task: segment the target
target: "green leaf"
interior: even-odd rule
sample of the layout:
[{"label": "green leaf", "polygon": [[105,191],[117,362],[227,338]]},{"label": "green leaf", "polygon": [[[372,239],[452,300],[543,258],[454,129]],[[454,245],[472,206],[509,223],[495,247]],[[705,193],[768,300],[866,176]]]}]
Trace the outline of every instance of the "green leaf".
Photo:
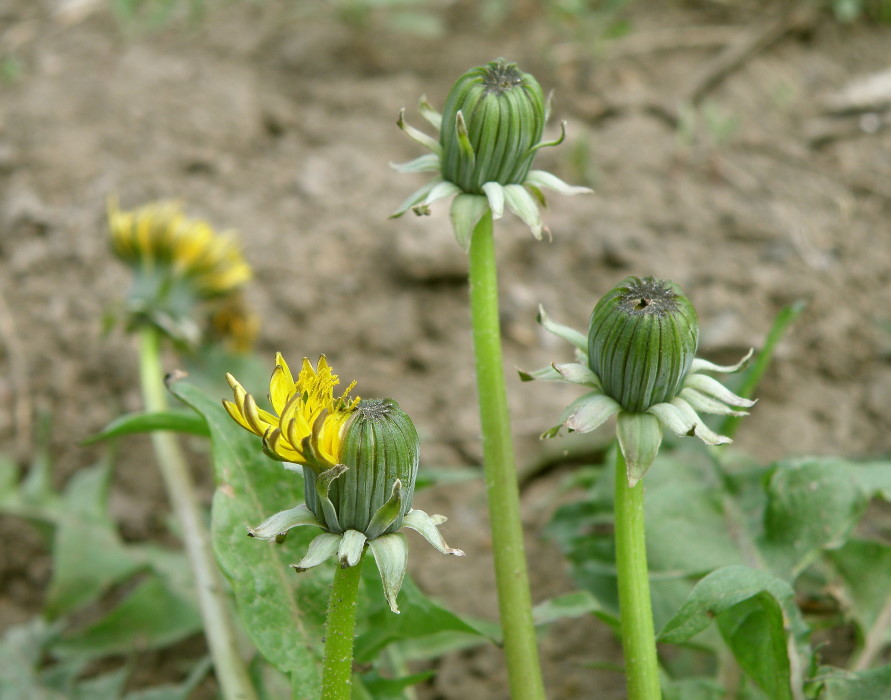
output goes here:
[{"label": "green leaf", "polygon": [[669,679],[663,682],[663,700],[725,700],[725,690],[722,685],[715,680],[708,678],[686,678],[682,679]]},{"label": "green leaf", "polygon": [[107,502],[110,468],[104,464],[79,471],[71,478],[64,495],[53,544],[53,571],[44,610],[49,619],[54,619],[93,601],[112,585],[125,579],[141,567],[142,563],[122,542],[114,524],[107,514]]},{"label": "green leaf", "polygon": [[868,500],[857,483],[849,463],[843,460],[816,458],[804,458],[778,462],[767,486],[767,504],[764,517],[764,534],[760,546],[773,571],[782,577],[792,580],[823,550],[841,546],[865,511]]},{"label": "green leaf", "polygon": [[374,672],[361,675],[360,683],[362,690],[358,692],[354,691],[354,698],[373,700],[405,700],[404,690],[412,686],[430,679],[435,675],[435,671],[430,670],[394,679],[385,678]]},{"label": "green leaf", "polygon": [[858,624],[864,635],[874,626],[889,596],[888,583],[891,579],[891,547],[878,542],[859,540],[849,540],[844,546],[836,550],[828,552],[828,556],[834,565],[841,578],[844,589],[843,599],[847,604],[849,613]]},{"label": "green leaf", "polygon": [[499,633],[497,625],[464,619],[447,610],[425,596],[407,575],[397,599],[401,615],[392,613],[385,601],[380,579],[376,567],[370,557],[366,557],[363,573],[367,600],[364,608],[370,612],[361,623],[362,630],[356,641],[355,658],[358,663],[370,663],[384,647],[391,643],[417,640],[444,632],[456,632],[475,637],[480,641],[495,638]]},{"label": "green leaf", "polygon": [[891,664],[879,668],[857,672],[851,672],[838,669],[821,668],[817,680],[822,681],[823,691],[819,696],[820,700],[884,700],[888,698],[891,685]]},{"label": "green leaf", "polygon": [[131,413],[120,416],[112,421],[100,432],[83,441],[82,445],[89,445],[100,441],[131,434],[150,432],[158,430],[178,432],[209,437],[209,430],[205,421],[201,416],[191,412],[177,411],[164,411],[152,413]]},{"label": "green leaf", "polygon": [[855,480],[867,496],[871,498],[878,497],[891,503],[891,461],[885,460],[862,462],[850,462]]},{"label": "green leaf", "polygon": [[304,697],[318,697],[320,686],[318,667],[322,620],[308,618],[297,602],[305,586],[312,592],[319,578],[313,574],[295,575],[287,566],[301,558],[301,543],[304,549],[315,532],[302,532],[311,528],[301,528],[291,532],[283,545],[253,540],[247,536],[248,529],[257,525],[273,513],[293,507],[302,501],[302,479],[262,454],[260,440],[238,426],[227,414],[218,401],[211,399],[189,383],[180,381],[171,385],[171,391],[205,418],[210,429],[217,486],[212,509],[212,537],[216,554],[222,569],[231,582],[239,612],[249,635],[261,654],[282,672],[291,675],[294,685]]},{"label": "green leaf", "polygon": [[128,693],[124,696],[124,700],[188,700],[192,693],[212,667],[212,661],[209,657],[205,657],[191,669],[187,677],[181,684],[173,685],[166,685]]},{"label": "green leaf", "polygon": [[[791,699],[790,670],[784,614],[797,618],[793,603],[794,593],[787,583],[765,571],[735,565],[722,568],[703,578],[694,588],[688,600],[674,618],[668,622],[659,635],[659,641],[671,643],[684,642],[708,627],[715,617],[721,633],[743,670],[774,700]],[[800,630],[801,622],[792,625]]]},{"label": "green leaf", "polygon": [[535,625],[545,625],[566,618],[575,618],[593,614],[607,621],[614,627],[618,626],[619,620],[613,615],[605,611],[602,606],[588,590],[579,590],[544,601],[533,608],[533,617]]},{"label": "green leaf", "polygon": [[202,621],[193,600],[184,598],[169,587],[161,577],[153,575],[140,585],[116,607],[96,623],[79,632],[68,632],[57,642],[52,645],[53,652],[63,657],[82,656],[92,658],[117,653],[129,653],[136,649],[158,649],[173,643],[202,630]]}]

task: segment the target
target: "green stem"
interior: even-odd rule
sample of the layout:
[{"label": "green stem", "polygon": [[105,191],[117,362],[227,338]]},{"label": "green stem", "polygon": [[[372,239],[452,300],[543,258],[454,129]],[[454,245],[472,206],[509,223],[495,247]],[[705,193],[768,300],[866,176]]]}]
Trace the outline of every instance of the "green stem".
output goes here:
[{"label": "green stem", "polygon": [[519,495],[506,394],[500,337],[497,278],[492,216],[488,211],[473,230],[469,254],[470,299],[477,382],[482,429],[485,476],[500,614],[512,700],[531,700],[545,697],[538,656],[520,515]]},{"label": "green stem", "polygon": [[[256,694],[237,647],[235,628],[227,606],[224,586],[212,552],[209,536],[197,498],[188,466],[174,434],[169,432],[153,431],[152,440],[160,470],[174,513],[181,528],[186,553],[192,569],[206,636],[223,697],[227,700],[256,700]],[[145,407],[148,412],[165,411],[168,406],[161,365],[160,332],[151,325],[143,325],[139,331],[140,349],[140,373]]]},{"label": "green stem", "polygon": [[643,499],[644,495],[643,479],[633,488],[629,488],[626,473],[626,463],[621,450],[617,448],[615,484],[615,541],[622,637],[628,700],[658,700],[661,696],[646,554]]},{"label": "green stem", "polygon": [[362,560],[354,566],[346,568],[337,566],[330,596],[326,623],[321,700],[350,700],[352,693],[352,675],[353,651],[359,583],[361,578]]}]

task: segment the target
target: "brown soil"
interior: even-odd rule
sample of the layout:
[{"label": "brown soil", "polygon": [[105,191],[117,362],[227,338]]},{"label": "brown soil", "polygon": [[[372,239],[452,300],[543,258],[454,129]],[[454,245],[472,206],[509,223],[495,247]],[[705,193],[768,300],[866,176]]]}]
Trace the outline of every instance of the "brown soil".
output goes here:
[{"label": "brown soil", "polygon": [[[891,343],[878,324],[891,320],[891,130],[864,131],[862,115],[829,117],[823,99],[860,76],[888,68],[891,28],[865,23],[846,26],[810,10],[778,19],[748,3],[639,3],[625,11],[633,33],[613,44],[600,41],[592,28],[548,18],[536,3],[521,2],[489,28],[473,2],[450,3],[442,14],[446,35],[427,39],[389,29],[384,16],[354,28],[325,11],[294,10],[295,3],[226,3],[193,26],[175,22],[158,31],[123,31],[99,2],[3,0],[0,17],[0,193],[0,452],[26,462],[38,410],[53,417],[52,453],[60,483],[101,453],[77,444],[120,412],[140,405],[133,343],[119,330],[103,335],[102,317],[127,288],[128,272],[108,253],[104,201],[113,192],[125,207],[164,197],[179,197],[192,212],[240,232],[257,277],[247,296],[264,321],[258,350],[268,358],[278,349],[291,359],[326,353],[342,376],[359,378],[362,396],[393,395],[414,418],[424,438],[424,460],[433,465],[478,463],[480,454],[466,300],[465,257],[451,239],[446,205],[434,205],[434,216],[389,221],[387,215],[424,180],[388,169],[421,153],[394,125],[400,106],[421,126],[413,105],[422,93],[439,105],[459,72],[500,55],[516,60],[556,94],[554,118],[570,122],[567,144],[541,155],[540,166],[596,188],[594,196],[551,200],[552,242],[536,243],[518,220],[507,216],[498,229],[503,326],[510,399],[522,468],[535,464],[542,449],[535,437],[577,392],[555,385],[520,385],[511,370],[569,358],[569,351],[534,325],[539,302],[561,321],[582,328],[594,301],[625,274],[651,274],[678,282],[697,306],[703,325],[702,355],[727,361],[760,344],[780,308],[801,299],[808,308],[782,344],[760,391],[760,402],[739,431],[737,447],[767,461],[791,453],[875,455],[891,449]],[[464,614],[491,616],[496,607],[482,488],[463,484],[423,493],[420,506],[451,515],[446,537],[469,554],[457,563],[415,546],[411,566],[422,588]],[[622,677],[587,665],[619,661],[618,643],[599,622],[588,620],[559,623],[541,641],[551,698],[622,698]],[[38,536],[13,518],[1,518],[4,549],[0,562],[0,628],[23,621],[38,610],[49,572],[49,557]],[[112,509],[130,540],[162,534],[166,499],[143,440],[132,439],[118,461]],[[528,482],[523,502],[536,601],[573,589],[559,555],[540,535],[565,473],[551,471]],[[422,698],[506,698],[500,652],[486,649],[447,656]],[[767,39],[712,83],[699,78],[720,65],[723,47],[758,36]],[[694,127],[677,105],[701,97],[702,117]]]}]

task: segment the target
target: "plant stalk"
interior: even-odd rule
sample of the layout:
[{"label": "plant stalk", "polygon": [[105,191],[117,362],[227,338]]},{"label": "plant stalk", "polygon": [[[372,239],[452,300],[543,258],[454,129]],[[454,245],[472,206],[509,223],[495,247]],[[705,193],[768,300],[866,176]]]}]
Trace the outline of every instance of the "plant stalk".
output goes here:
[{"label": "plant stalk", "polygon": [[[152,440],[160,470],[173,511],[181,528],[186,554],[191,566],[208,644],[223,698],[227,700],[256,700],[256,694],[238,649],[234,624],[229,612],[222,578],[213,555],[209,535],[196,495],[190,472],[174,433],[153,430]],[[161,364],[161,334],[155,327],[145,324],[139,329],[140,371],[143,398],[147,412],[166,411],[168,405]]]},{"label": "plant stalk", "polygon": [[330,597],[326,623],[321,700],[350,700],[352,693],[352,672],[354,639],[358,593],[362,567],[362,559],[355,566],[344,568],[336,567]]},{"label": "plant stalk", "polygon": [[545,698],[539,662],[536,636],[531,611],[531,601],[520,513],[519,494],[506,393],[499,327],[498,290],[492,215],[489,210],[473,230],[469,254],[470,299],[476,372],[482,431],[485,477],[500,615],[511,696],[515,700],[536,700]]},{"label": "plant stalk", "polygon": [[661,696],[657,654],[648,575],[644,521],[644,480],[639,481],[634,488],[629,488],[626,473],[626,463],[621,451],[617,446],[615,485],[615,539],[621,626],[628,700],[659,700]]}]

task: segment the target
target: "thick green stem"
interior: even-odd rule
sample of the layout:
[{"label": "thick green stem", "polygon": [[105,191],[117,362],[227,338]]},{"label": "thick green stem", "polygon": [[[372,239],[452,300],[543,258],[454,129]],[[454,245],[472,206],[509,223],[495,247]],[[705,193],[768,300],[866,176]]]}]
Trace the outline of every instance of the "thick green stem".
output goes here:
[{"label": "thick green stem", "polygon": [[634,488],[629,488],[626,473],[626,464],[621,450],[617,448],[615,484],[615,530],[616,558],[622,635],[628,700],[659,700],[661,696],[653,619],[648,575],[644,521],[644,483],[642,479]]},{"label": "thick green stem", "polygon": [[321,700],[350,700],[352,693],[352,672],[354,639],[358,593],[361,576],[362,560],[354,566],[346,568],[336,567],[328,608],[325,634],[324,661]]},{"label": "thick green stem", "polygon": [[[186,553],[192,569],[206,636],[223,697],[227,700],[256,700],[256,694],[237,647],[235,629],[227,604],[224,586],[212,552],[209,535],[196,496],[191,476],[175,435],[169,432],[155,431],[151,435],[159,466],[172,508],[181,528]],[[144,325],[140,330],[140,373],[145,406],[148,413],[167,410],[167,398],[160,358],[160,332],[152,326]]]},{"label": "thick green stem", "polygon": [[470,298],[477,381],[482,429],[485,476],[500,614],[512,700],[531,700],[545,697],[538,656],[537,644],[531,611],[531,603],[520,513],[518,488],[506,394],[499,328],[498,293],[492,214],[487,212],[473,231],[470,248]]}]

